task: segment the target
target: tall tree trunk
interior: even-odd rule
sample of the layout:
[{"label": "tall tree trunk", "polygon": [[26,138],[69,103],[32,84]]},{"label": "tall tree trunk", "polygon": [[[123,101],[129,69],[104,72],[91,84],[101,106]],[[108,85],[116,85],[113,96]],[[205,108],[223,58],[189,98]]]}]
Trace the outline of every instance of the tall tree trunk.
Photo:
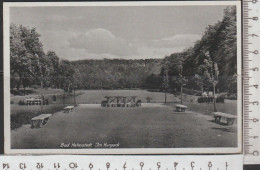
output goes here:
[{"label": "tall tree trunk", "polygon": [[17,85],[16,86],[18,92],[20,87],[21,82],[21,78],[19,76],[19,79]]},{"label": "tall tree trunk", "polygon": [[215,84],[213,84],[213,98],[214,108],[214,112],[217,112],[216,104],[215,91]]},{"label": "tall tree trunk", "polygon": [[181,86],[181,105],[183,103],[182,92],[182,83]]},{"label": "tall tree trunk", "polygon": [[74,97],[74,106],[76,106],[76,102],[75,93],[75,84],[73,85]]},{"label": "tall tree trunk", "polygon": [[43,90],[42,92],[43,88],[43,81],[41,76],[41,113],[43,110],[43,101],[44,103],[43,99],[44,101],[43,96]]},{"label": "tall tree trunk", "polygon": [[65,90],[64,88],[63,99],[63,106],[65,106]]},{"label": "tall tree trunk", "polygon": [[167,101],[167,92],[165,88],[165,105]]}]

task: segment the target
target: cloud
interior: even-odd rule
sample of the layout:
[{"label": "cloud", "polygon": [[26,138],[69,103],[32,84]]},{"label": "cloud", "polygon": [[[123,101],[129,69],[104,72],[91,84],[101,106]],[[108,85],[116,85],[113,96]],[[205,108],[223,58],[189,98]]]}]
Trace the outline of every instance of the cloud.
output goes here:
[{"label": "cloud", "polygon": [[127,56],[132,55],[136,53],[136,48],[130,43],[129,43],[125,40],[123,38],[117,37],[107,30],[105,29],[99,28],[97,29],[93,29],[88,31],[83,34],[81,34],[72,38],[68,39],[69,45],[71,47],[77,49],[83,49],[87,51],[88,53],[103,54],[108,54],[120,56]]},{"label": "cloud", "polygon": [[186,47],[185,46],[173,47],[169,48],[157,47],[147,46],[143,46],[138,49],[138,53],[140,57],[145,56],[147,58],[162,58],[166,56],[170,55],[174,53],[183,51]]},{"label": "cloud", "polygon": [[199,40],[201,37],[201,35],[197,34],[180,34],[167,38],[163,38],[159,40],[154,40],[150,43],[148,44],[154,47],[172,48],[181,47],[185,47],[187,48],[193,45],[195,41]]}]

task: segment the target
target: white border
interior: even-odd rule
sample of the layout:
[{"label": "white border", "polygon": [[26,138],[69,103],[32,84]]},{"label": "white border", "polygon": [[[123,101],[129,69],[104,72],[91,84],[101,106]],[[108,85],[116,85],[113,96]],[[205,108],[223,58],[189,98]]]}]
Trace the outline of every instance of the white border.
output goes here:
[{"label": "white border", "polygon": [[[180,2],[174,1],[161,1],[153,2],[143,1],[141,2],[10,2],[3,4],[4,32],[4,92],[4,112],[5,142],[5,153],[8,154],[199,154],[206,154],[210,153],[214,154],[229,153],[233,153],[237,154],[242,153],[242,76],[242,66],[241,43],[241,1],[178,1]],[[151,148],[111,149],[42,149],[11,149],[10,142],[11,144],[10,125],[10,72],[9,29],[10,24],[9,19],[9,13],[10,7],[29,7],[50,6],[54,7],[55,6],[59,7],[64,6],[192,6],[205,5],[209,6],[224,5],[236,5],[237,15],[237,72],[238,76],[237,83],[238,87],[237,100],[238,121],[237,119],[237,137],[238,147],[214,148]]]}]

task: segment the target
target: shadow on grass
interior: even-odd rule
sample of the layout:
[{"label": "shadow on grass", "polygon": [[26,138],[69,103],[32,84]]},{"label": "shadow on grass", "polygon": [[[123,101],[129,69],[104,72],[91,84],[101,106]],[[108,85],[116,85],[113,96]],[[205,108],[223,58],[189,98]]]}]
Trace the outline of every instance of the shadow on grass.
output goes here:
[{"label": "shadow on grass", "polygon": [[219,130],[223,132],[235,132],[235,129],[230,127],[231,128],[217,128],[213,127],[210,129],[214,129]]},{"label": "shadow on grass", "polygon": [[228,126],[227,123],[223,122],[215,122],[215,120],[207,120],[210,122],[224,126]]},{"label": "shadow on grass", "polygon": [[228,126],[227,123],[221,122],[216,123],[215,120],[207,120],[210,122],[214,122],[212,123],[218,124],[223,126],[225,127],[219,127],[221,128],[217,127],[213,127],[210,129],[220,130],[218,131],[227,132],[235,132],[236,131],[232,126]]},{"label": "shadow on grass", "polygon": [[172,113],[175,114],[181,114],[179,115],[186,114],[190,114],[190,112],[179,112],[175,110],[174,109]]}]

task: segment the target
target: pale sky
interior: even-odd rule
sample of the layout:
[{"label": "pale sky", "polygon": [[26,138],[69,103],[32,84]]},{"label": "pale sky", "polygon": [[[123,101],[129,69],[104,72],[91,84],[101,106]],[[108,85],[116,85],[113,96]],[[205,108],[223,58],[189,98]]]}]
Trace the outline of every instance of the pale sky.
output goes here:
[{"label": "pale sky", "polygon": [[142,7],[103,7],[14,7],[10,8],[10,22],[18,25],[22,24],[23,26],[36,27],[37,31],[41,34],[41,40],[44,45],[44,51],[54,51],[61,58],[70,60],[89,59],[117,58],[130,59],[153,58],[162,58],[175,52],[180,52],[186,48],[191,47],[195,41],[200,39],[205,30],[208,25],[212,25],[223,18],[223,9],[228,6],[180,6],[176,7],[172,6]]}]

